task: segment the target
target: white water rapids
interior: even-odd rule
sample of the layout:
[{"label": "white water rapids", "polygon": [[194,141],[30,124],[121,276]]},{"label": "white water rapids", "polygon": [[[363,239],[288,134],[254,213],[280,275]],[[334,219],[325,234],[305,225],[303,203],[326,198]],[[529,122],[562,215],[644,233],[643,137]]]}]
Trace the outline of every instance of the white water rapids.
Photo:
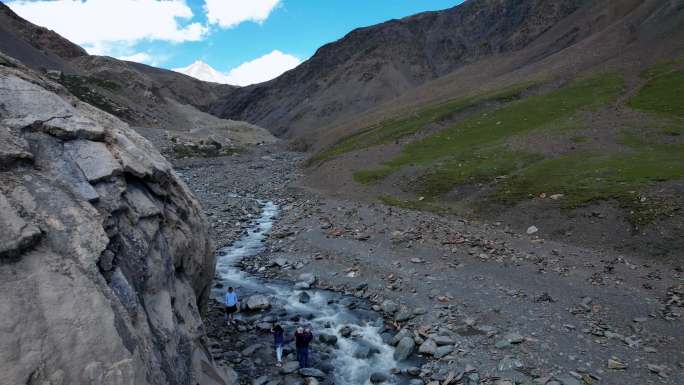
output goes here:
[{"label": "white water rapids", "polygon": [[[277,282],[267,282],[252,276],[239,269],[236,265],[242,258],[259,254],[264,248],[263,243],[278,213],[278,206],[271,202],[259,202],[263,205],[261,215],[243,235],[230,246],[220,249],[217,264],[218,281],[223,284],[223,288],[214,290],[214,295],[221,299],[228,286],[236,287],[239,296],[246,300],[246,295],[259,294],[266,295],[278,310],[286,312],[288,316],[280,318],[280,322],[289,334],[298,324],[290,321],[291,316],[301,315],[306,319],[305,324],[311,327],[316,337],[321,334],[335,335],[337,339],[330,362],[334,368],[333,373],[334,384],[343,385],[370,384],[371,373],[380,372],[389,376],[389,370],[399,365],[393,358],[394,349],[383,342],[380,333],[383,329],[383,321],[380,316],[369,311],[349,310],[343,303],[349,302],[350,298],[328,291],[312,289],[306,291],[311,299],[307,304],[299,301],[301,290],[294,289],[291,285]],[[344,326],[351,328],[352,336],[345,339],[340,332]],[[316,358],[315,349],[310,353]],[[368,357],[368,348],[372,353]]]}]

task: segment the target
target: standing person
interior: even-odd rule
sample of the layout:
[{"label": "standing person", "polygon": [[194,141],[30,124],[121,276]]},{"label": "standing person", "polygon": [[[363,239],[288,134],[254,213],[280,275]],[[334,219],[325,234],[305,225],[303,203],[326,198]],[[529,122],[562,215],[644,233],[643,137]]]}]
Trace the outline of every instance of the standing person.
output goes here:
[{"label": "standing person", "polygon": [[225,318],[228,324],[233,324],[233,315],[238,309],[238,297],[233,287],[229,287],[224,299],[225,307]]},{"label": "standing person", "polygon": [[282,365],[282,357],[284,341],[284,330],[277,321],[273,327],[272,327],[271,331],[273,335],[274,339],[274,345],[276,353],[277,363],[276,365],[279,367]]},{"label": "standing person", "polygon": [[297,351],[297,356],[299,363],[300,368],[305,368],[309,366],[309,344],[313,339],[313,335],[310,329],[306,328],[298,327],[295,336],[295,340]]}]

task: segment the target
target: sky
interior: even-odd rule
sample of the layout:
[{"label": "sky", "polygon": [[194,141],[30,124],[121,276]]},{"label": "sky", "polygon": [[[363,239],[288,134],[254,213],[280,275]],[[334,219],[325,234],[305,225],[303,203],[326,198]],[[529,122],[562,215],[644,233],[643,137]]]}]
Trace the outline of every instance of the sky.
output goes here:
[{"label": "sky", "polygon": [[199,60],[219,71],[231,84],[244,85],[269,80],[312,56],[320,45],[339,39],[355,28],[367,26],[425,11],[446,9],[458,4],[464,0],[13,0],[4,2],[22,17],[34,23],[54,30],[68,39],[82,46],[91,54],[106,55],[169,69],[185,67]]}]

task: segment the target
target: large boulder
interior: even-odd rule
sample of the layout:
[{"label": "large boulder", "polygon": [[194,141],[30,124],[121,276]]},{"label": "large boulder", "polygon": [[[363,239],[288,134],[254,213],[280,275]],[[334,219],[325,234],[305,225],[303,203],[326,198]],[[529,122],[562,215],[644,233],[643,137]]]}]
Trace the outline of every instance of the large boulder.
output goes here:
[{"label": "large boulder", "polygon": [[0,368],[0,383],[5,384],[231,384],[235,374],[215,367],[202,342],[204,331],[200,315],[208,298],[215,262],[200,206],[166,160],[145,140],[118,119],[71,96],[63,87],[0,54],[0,135],[0,254]]}]

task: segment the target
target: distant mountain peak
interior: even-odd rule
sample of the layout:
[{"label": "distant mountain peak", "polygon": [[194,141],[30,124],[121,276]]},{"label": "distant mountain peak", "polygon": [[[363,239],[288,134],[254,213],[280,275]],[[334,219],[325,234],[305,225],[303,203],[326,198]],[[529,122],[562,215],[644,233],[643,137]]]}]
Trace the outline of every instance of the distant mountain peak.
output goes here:
[{"label": "distant mountain peak", "polygon": [[208,64],[200,60],[196,60],[195,62],[186,67],[178,68],[174,68],[173,71],[181,73],[195,78],[204,81],[224,84],[228,84],[228,79],[226,75],[218,71],[212,67]]}]

